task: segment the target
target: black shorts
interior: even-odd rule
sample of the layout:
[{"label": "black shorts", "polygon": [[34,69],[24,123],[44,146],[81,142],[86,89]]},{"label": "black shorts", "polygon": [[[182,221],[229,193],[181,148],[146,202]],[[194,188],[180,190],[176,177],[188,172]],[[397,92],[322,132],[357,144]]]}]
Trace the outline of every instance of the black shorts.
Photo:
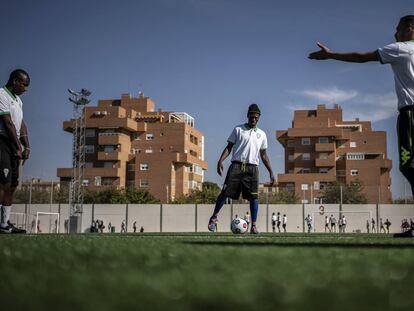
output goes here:
[{"label": "black shorts", "polygon": [[276,226],[276,221],[272,221],[272,226]]},{"label": "black shorts", "polygon": [[277,227],[280,227],[281,222],[279,221],[277,221]]},{"label": "black shorts", "polygon": [[397,121],[398,150],[399,152],[399,165],[400,171],[407,167],[414,168],[414,148],[413,144],[414,134],[414,106],[408,106],[401,109]]},{"label": "black shorts", "polygon": [[258,198],[258,166],[248,164],[244,165],[238,162],[233,162],[229,168],[226,177],[224,185],[222,191],[222,195],[229,197],[236,200],[239,199],[241,192],[243,198],[249,200]]},{"label": "black shorts", "polygon": [[15,156],[15,151],[9,142],[5,139],[0,137],[0,184],[9,184],[13,187],[17,187],[18,183],[19,175],[19,160]]}]

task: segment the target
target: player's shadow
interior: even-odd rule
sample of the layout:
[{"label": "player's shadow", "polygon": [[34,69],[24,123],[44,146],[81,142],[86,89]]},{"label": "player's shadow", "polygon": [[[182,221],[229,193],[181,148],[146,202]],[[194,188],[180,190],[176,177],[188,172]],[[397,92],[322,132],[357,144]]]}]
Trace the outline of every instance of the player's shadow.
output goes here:
[{"label": "player's shadow", "polygon": [[257,242],[245,241],[241,242],[227,241],[183,241],[184,244],[198,245],[225,246],[229,246],[252,247],[267,247],[296,248],[350,248],[389,249],[393,249],[414,248],[414,243],[400,243],[396,244],[388,243],[375,244],[367,243],[345,243],[327,242],[319,243],[315,242],[309,243],[299,243],[291,242],[287,243],[277,242]]}]

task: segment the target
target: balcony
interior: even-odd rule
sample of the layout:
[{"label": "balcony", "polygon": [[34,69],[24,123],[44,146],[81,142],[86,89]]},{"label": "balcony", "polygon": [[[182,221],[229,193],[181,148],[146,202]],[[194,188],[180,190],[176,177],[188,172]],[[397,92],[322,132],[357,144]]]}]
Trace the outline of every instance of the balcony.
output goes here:
[{"label": "balcony", "polygon": [[91,128],[121,128],[127,130],[131,132],[144,131],[146,130],[146,123],[138,123],[134,120],[130,118],[121,118],[106,116],[102,118],[95,118],[86,120],[86,127]]},{"label": "balcony", "polygon": [[326,137],[331,136],[340,137],[344,134],[341,128],[289,128],[288,131],[288,137]]},{"label": "balcony", "polygon": [[329,159],[329,158],[327,159],[315,159],[315,166],[318,167],[334,167],[335,165],[335,161],[333,159]]},{"label": "balcony", "polygon": [[120,151],[113,151],[111,152],[99,151],[97,155],[98,159],[98,160],[105,161],[117,161],[121,160],[122,156]]},{"label": "balcony", "polygon": [[386,159],[381,159],[380,162],[380,166],[381,168],[390,169],[392,168],[392,160]]},{"label": "balcony", "polygon": [[316,143],[315,146],[315,152],[331,152],[335,151],[335,144],[333,143]]},{"label": "balcony", "polygon": [[130,137],[128,135],[117,133],[100,133],[98,139],[98,144],[101,145],[117,145],[125,143],[130,141]]},{"label": "balcony", "polygon": [[198,159],[198,158],[187,153],[182,153],[176,152],[173,161],[175,162],[189,164],[195,164],[199,165],[202,169],[206,170],[208,167],[207,161],[206,163],[205,161]]}]

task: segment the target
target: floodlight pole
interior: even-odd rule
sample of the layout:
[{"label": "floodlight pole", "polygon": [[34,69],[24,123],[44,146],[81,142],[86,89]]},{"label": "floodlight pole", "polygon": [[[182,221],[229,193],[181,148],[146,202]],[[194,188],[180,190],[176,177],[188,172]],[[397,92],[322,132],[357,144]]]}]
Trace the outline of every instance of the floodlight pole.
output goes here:
[{"label": "floodlight pole", "polygon": [[91,101],[87,98],[92,93],[84,88],[79,92],[68,90],[70,94],[69,101],[73,103],[73,134],[72,157],[72,172],[69,195],[69,233],[81,233],[81,221],[83,209],[84,190],[83,187],[83,172],[85,164],[85,133],[86,129],[85,118],[85,106]]}]

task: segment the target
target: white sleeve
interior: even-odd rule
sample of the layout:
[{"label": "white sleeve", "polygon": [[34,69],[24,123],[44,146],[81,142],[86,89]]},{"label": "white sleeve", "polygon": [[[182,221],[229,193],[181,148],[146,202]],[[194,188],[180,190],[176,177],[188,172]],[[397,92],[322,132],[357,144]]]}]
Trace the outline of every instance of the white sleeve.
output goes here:
[{"label": "white sleeve", "polygon": [[377,50],[380,57],[380,60],[382,64],[390,64],[395,63],[398,61],[399,53],[399,47],[398,43],[393,43]]},{"label": "white sleeve", "polygon": [[267,137],[265,133],[263,131],[264,136],[260,149],[260,150],[264,150],[268,148]]},{"label": "white sleeve", "polygon": [[6,97],[2,94],[0,94],[0,115],[9,114],[10,114],[10,104]]},{"label": "white sleeve", "polygon": [[233,144],[237,143],[236,142],[237,134],[236,127],[235,127],[230,135],[227,140],[229,142]]}]

